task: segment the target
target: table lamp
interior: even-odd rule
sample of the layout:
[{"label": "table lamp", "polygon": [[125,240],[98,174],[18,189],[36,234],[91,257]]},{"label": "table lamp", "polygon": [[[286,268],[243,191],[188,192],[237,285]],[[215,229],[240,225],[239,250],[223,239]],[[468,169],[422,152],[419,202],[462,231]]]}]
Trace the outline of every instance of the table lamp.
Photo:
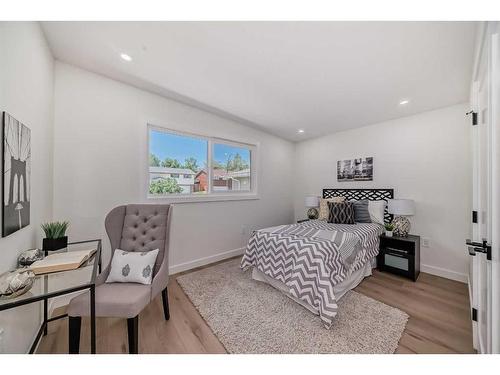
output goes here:
[{"label": "table lamp", "polygon": [[307,196],[305,199],[305,206],[308,208],[307,215],[309,219],[317,219],[318,217],[318,210],[315,208],[319,206],[319,198],[316,196]]},{"label": "table lamp", "polygon": [[388,202],[388,213],[395,215],[392,223],[394,227],[393,233],[398,236],[407,237],[410,230],[411,225],[409,220],[406,216],[411,216],[415,214],[415,204],[413,200],[407,199],[389,199]]}]

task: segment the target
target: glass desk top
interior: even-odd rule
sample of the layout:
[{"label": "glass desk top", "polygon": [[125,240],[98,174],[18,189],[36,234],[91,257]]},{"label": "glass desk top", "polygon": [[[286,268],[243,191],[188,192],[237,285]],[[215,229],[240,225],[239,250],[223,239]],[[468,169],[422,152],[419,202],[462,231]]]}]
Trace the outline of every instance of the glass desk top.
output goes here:
[{"label": "glass desk top", "polygon": [[[77,269],[37,275],[30,290],[19,296],[12,298],[0,298],[0,311],[57,296],[88,288],[95,284],[95,280],[98,274],[98,270],[100,262],[101,244],[101,240],[93,240],[74,243],[69,243],[67,248],[61,250],[50,252],[49,254],[95,248],[96,252]],[[86,246],[81,245],[86,243]]]}]

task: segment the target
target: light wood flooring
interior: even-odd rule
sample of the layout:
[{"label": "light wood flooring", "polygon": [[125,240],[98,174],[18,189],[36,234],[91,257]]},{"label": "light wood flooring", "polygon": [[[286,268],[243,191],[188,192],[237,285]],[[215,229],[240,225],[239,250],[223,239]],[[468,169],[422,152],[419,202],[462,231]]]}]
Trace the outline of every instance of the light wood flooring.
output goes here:
[{"label": "light wood flooring", "polygon": [[[472,345],[472,331],[469,310],[467,285],[421,272],[417,283],[394,275],[374,271],[374,275],[365,279],[355,290],[363,294],[407,312],[411,316],[398,346],[397,353],[474,353]],[[175,280],[176,275],[170,277],[169,294],[171,318],[168,322],[163,319],[161,295],[141,313],[139,319],[139,353],[226,353],[225,349],[197,311]],[[128,353],[126,319],[97,318],[97,353]],[[49,334],[43,338],[36,353],[67,353],[68,345],[67,317],[49,324]],[[89,321],[85,317],[82,322],[81,353],[89,353],[90,349]]]}]

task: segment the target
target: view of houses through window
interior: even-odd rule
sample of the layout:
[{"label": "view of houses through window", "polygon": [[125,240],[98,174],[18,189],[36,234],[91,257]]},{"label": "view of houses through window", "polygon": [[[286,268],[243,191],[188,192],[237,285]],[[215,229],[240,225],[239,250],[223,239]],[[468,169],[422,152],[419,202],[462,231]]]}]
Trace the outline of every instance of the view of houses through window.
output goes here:
[{"label": "view of houses through window", "polygon": [[215,143],[213,146],[212,173],[213,191],[250,191],[250,150],[247,148],[237,147],[224,144]]},{"label": "view of houses through window", "polygon": [[[223,142],[202,137],[183,135],[172,132],[160,130],[156,128],[149,128],[149,194],[154,195],[183,194],[192,194],[196,195],[203,194],[234,191],[244,191],[249,192],[251,188],[251,147],[231,142]],[[212,149],[210,162],[211,168],[211,181],[209,181],[209,148]]]}]

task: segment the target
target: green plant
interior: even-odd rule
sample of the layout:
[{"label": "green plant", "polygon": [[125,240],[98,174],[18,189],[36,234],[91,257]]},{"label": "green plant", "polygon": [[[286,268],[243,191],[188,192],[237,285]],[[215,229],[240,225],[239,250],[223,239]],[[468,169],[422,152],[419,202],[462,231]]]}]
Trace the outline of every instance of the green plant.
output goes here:
[{"label": "green plant", "polygon": [[43,223],[41,226],[42,228],[45,233],[46,238],[51,239],[56,239],[61,238],[65,236],[65,233],[69,225],[69,222],[65,221],[63,222],[55,222]]},{"label": "green plant", "polygon": [[166,194],[181,193],[183,190],[178,184],[176,180],[172,178],[161,178],[151,182],[149,189],[150,194]]},{"label": "green plant", "polygon": [[394,225],[389,223],[385,224],[385,227],[386,231],[393,231],[394,227]]}]

